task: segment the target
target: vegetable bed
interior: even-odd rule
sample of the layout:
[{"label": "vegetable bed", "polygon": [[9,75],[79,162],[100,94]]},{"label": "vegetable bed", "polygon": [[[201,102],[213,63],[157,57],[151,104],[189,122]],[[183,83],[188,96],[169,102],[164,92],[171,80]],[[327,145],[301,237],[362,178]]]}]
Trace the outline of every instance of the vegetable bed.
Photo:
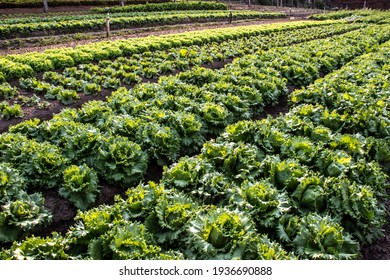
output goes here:
[{"label": "vegetable bed", "polygon": [[[89,102],[78,108],[66,109],[49,120],[32,119],[21,122],[0,135],[0,240],[3,245],[1,259],[358,259],[362,257],[362,248],[382,238],[387,221],[388,175],[390,168],[390,120],[388,115],[390,60],[390,26],[382,23],[381,28],[373,23],[343,23],[332,21],[216,31],[148,40],[134,48],[125,41],[113,45],[91,45],[75,50],[5,57],[1,65],[3,99],[11,100],[21,94],[20,88],[63,101],[65,105],[81,94],[99,94],[99,86],[110,88],[111,93],[106,100]],[[47,207],[44,199],[54,197],[72,213],[66,220],[71,225],[51,234],[50,224],[59,220]],[[262,117],[267,109],[277,105],[283,96],[288,98],[289,110],[285,115]],[[18,111],[17,104],[4,101],[1,108],[3,118],[11,110]],[[100,203],[111,190],[111,203]],[[220,60],[223,67],[211,67]],[[98,72],[105,80],[95,79]],[[144,82],[146,77],[159,80]],[[166,65],[156,72],[156,65]]]}]

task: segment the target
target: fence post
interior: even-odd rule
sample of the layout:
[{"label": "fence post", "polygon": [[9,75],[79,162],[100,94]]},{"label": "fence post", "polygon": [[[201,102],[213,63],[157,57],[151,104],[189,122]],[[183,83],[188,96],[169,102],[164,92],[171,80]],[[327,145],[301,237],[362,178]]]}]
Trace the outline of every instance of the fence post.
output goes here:
[{"label": "fence post", "polygon": [[43,5],[44,13],[48,13],[49,9],[47,0],[43,0]]},{"label": "fence post", "polygon": [[232,22],[232,11],[230,11],[229,16],[229,24],[233,23]]},{"label": "fence post", "polygon": [[106,22],[106,37],[110,37],[110,22],[109,11],[107,11]]}]

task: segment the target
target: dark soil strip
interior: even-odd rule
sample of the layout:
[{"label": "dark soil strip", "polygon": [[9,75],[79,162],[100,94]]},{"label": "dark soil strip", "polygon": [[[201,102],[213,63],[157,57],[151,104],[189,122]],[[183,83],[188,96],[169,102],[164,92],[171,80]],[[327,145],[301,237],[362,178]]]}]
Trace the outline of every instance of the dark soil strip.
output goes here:
[{"label": "dark soil strip", "polygon": [[[390,199],[386,201],[386,207],[388,216],[387,217],[387,223],[384,228],[384,232],[385,236],[380,239],[376,241],[372,244],[363,246],[361,250],[362,254],[361,259],[366,260],[390,260]],[[390,196],[390,189],[388,192]],[[388,174],[390,177],[390,172]]]}]

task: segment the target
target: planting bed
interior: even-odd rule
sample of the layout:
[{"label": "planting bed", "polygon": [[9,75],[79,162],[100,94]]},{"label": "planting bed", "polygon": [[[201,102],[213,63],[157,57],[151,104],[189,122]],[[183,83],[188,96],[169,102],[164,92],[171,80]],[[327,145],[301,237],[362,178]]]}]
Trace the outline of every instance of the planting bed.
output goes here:
[{"label": "planting bed", "polygon": [[81,47],[5,56],[0,61],[2,88],[0,150],[0,199],[2,210],[0,214],[0,258],[9,259],[390,259],[388,180],[390,161],[390,122],[388,114],[390,57],[390,25],[369,22],[319,21],[272,24],[220,29],[90,44]]}]

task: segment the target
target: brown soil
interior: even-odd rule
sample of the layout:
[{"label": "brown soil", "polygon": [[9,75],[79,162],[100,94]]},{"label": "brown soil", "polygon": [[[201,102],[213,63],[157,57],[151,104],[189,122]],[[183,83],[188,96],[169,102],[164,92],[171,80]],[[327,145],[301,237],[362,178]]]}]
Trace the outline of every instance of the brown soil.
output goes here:
[{"label": "brown soil", "polygon": [[390,201],[389,199],[386,203],[387,213],[388,211],[387,223],[385,227],[384,228],[384,232],[385,236],[382,238],[374,242],[373,244],[365,246],[362,247],[362,257],[360,257],[364,260],[390,260]]}]

